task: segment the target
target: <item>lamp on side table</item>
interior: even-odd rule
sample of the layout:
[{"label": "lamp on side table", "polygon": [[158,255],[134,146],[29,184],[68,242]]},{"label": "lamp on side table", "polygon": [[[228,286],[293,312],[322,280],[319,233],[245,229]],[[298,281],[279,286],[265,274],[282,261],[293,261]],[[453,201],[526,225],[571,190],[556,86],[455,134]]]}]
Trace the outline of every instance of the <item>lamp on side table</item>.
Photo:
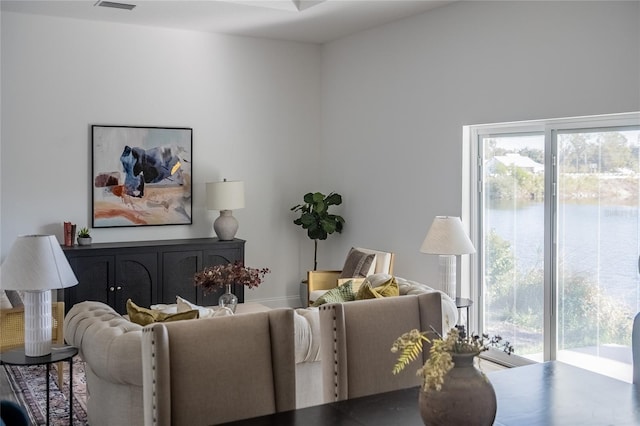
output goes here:
[{"label": "lamp on side table", "polygon": [[421,247],[420,252],[439,255],[439,270],[441,290],[445,292],[454,300],[456,299],[456,288],[457,284],[456,277],[456,255],[468,254],[475,253],[475,248],[463,228],[462,223],[459,217],[445,216],[436,216],[431,226]]},{"label": "lamp on side table", "polygon": [[0,287],[4,290],[24,290],[25,340],[25,355],[29,357],[38,357],[47,355],[51,353],[52,323],[51,304],[51,289],[61,289],[76,285],[78,281],[69,264],[55,236],[51,235],[27,235],[18,237],[11,248],[5,260],[0,267]]}]

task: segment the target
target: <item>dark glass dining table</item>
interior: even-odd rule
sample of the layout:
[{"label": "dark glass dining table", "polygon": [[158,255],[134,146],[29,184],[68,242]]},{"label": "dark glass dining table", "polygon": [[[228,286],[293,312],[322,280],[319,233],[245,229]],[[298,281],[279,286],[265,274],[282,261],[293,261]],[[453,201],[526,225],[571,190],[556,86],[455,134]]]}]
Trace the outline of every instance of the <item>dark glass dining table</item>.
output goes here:
[{"label": "dark glass dining table", "polygon": [[[608,425],[623,426],[640,425],[640,386],[629,383],[556,361],[552,361],[487,373],[496,393],[498,407],[494,426],[597,426]],[[423,426],[418,407],[419,388],[416,387],[341,401],[232,422],[226,425],[247,426],[389,426],[393,425],[412,426]]]}]

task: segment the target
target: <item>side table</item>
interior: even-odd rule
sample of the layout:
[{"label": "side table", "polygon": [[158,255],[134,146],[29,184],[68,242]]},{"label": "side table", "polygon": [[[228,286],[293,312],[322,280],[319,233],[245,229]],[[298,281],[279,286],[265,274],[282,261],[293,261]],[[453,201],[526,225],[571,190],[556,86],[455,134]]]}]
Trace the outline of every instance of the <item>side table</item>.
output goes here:
[{"label": "side table", "polygon": [[470,324],[470,320],[469,315],[470,308],[473,304],[473,300],[466,298],[455,297],[455,303],[458,310],[466,309],[466,333],[469,334],[470,332],[469,328]]},{"label": "side table", "polygon": [[[47,400],[46,404],[47,416],[46,424],[49,425],[50,419],[50,364],[65,361],[69,361],[69,424],[73,424],[73,357],[78,354],[78,349],[74,347],[68,346],[61,347],[53,346],[51,354],[38,357],[34,357],[26,356],[23,348],[11,350],[0,354],[0,364],[24,366],[41,365],[46,365],[46,388]],[[59,384],[61,389],[63,384]]]}]

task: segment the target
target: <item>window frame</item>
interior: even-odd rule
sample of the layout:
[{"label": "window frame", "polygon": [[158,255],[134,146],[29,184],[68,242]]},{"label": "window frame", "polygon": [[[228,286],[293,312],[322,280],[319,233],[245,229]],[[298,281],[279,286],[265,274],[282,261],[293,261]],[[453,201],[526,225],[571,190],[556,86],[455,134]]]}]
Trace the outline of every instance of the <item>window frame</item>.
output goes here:
[{"label": "window frame", "polygon": [[[507,136],[517,134],[544,134],[545,159],[544,186],[544,314],[543,355],[544,361],[556,359],[557,350],[557,303],[556,286],[552,284],[556,273],[555,254],[556,242],[556,198],[557,170],[556,166],[557,150],[556,140],[558,132],[572,130],[594,131],[619,127],[640,126],[640,112],[630,112],[602,115],[471,125],[463,126],[462,139],[462,221],[477,251],[476,256],[463,256],[461,260],[461,283],[469,283],[469,289],[462,288],[462,294],[467,294],[474,302],[470,322],[471,330],[484,333],[480,319],[483,318],[484,298],[480,284],[483,271],[483,244],[479,241],[482,234],[482,173],[481,138],[489,136]],[[483,357],[508,366],[522,365],[535,362],[521,357],[510,357],[498,351],[493,350],[483,353]]]}]

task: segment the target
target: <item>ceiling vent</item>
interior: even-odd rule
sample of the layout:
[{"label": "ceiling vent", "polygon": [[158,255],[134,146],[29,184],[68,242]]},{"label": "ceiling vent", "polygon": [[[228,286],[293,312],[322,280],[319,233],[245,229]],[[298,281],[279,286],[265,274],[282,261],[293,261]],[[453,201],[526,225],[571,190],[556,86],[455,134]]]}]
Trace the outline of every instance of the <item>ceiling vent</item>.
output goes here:
[{"label": "ceiling vent", "polygon": [[96,6],[108,7],[112,8],[130,10],[134,9],[137,6],[133,4],[128,4],[115,2],[107,1],[99,1],[93,5]]}]

